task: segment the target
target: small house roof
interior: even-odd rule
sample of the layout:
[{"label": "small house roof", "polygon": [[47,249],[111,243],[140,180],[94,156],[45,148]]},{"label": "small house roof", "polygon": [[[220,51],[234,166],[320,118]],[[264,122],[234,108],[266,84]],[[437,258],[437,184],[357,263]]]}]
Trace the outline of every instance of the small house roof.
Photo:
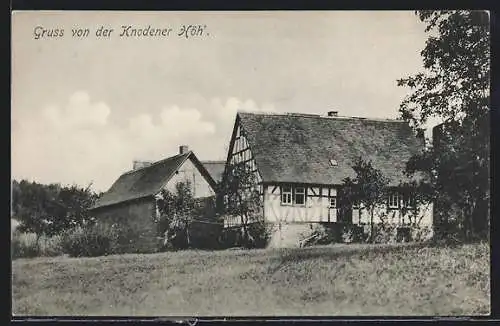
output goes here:
[{"label": "small house roof", "polygon": [[225,165],[225,161],[201,161],[201,162],[206,169],[214,180],[218,183],[222,180],[222,176],[224,171]]},{"label": "small house roof", "polygon": [[144,198],[156,195],[172,177],[177,170],[183,165],[186,160],[190,159],[196,166],[212,187],[215,187],[215,183],[210,174],[196,157],[192,151],[186,153],[177,155],[155,162],[150,165],[123,173],[115,182],[108,191],[103,194],[92,208],[95,209],[117,204],[137,199]]},{"label": "small house roof", "polygon": [[424,149],[424,140],[417,137],[406,122],[398,120],[390,120],[302,114],[256,113],[238,112],[237,118],[248,141],[263,182],[286,182],[316,184],[342,184],[345,177],[356,177],[352,165],[358,156],[367,161],[372,161],[373,166],[381,171],[390,181],[390,185],[396,185],[401,181],[408,181],[403,172],[409,158]]}]

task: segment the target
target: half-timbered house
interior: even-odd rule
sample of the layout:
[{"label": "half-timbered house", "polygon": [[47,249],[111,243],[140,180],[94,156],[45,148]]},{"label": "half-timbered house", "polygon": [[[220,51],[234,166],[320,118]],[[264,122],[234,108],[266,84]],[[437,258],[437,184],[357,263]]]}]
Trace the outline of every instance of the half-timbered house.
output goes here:
[{"label": "half-timbered house", "polygon": [[[397,186],[403,181],[408,180],[404,173],[406,162],[413,155],[424,148],[424,134],[415,134],[407,123],[402,121],[338,116],[337,112],[320,115],[289,113],[258,113],[238,112],[236,117],[226,163],[224,178],[237,166],[244,166],[255,175],[255,190],[260,192],[265,222],[277,223],[310,223],[315,222],[330,223],[341,222],[359,224],[369,223],[368,213],[361,206],[350,204],[343,192],[343,180],[347,177],[355,177],[352,166],[357,156],[369,161],[389,179],[392,192],[387,198],[384,216],[393,223],[403,224],[409,221],[402,206],[412,206],[412,199],[404,197]],[[418,208],[420,223],[432,225],[432,207]],[[238,225],[242,220],[236,216],[227,216],[225,226]],[[382,217],[382,210],[377,209],[374,222],[378,223]]]}]

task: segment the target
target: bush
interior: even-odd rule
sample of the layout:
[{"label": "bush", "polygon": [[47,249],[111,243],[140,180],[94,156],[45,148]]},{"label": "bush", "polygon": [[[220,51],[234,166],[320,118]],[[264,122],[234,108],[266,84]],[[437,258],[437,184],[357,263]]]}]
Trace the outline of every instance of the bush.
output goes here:
[{"label": "bush", "polygon": [[411,240],[419,242],[427,241],[432,239],[434,235],[433,230],[433,228],[429,226],[415,226],[410,229],[411,235]]},{"label": "bush", "polygon": [[95,225],[83,228],[80,227],[66,233],[63,237],[62,246],[64,252],[72,257],[89,257],[100,256],[115,253],[116,249],[116,245],[117,235],[112,228],[100,225]]},{"label": "bush", "polygon": [[249,241],[245,241],[244,246],[250,248],[266,248],[271,238],[273,231],[274,225],[270,223],[267,223],[263,221],[259,221],[248,225],[248,232],[251,238]]},{"label": "bush", "polygon": [[198,249],[216,249],[220,248],[219,238],[222,232],[222,224],[220,224],[210,221],[203,222],[199,221],[200,222],[193,222],[189,224],[190,246]]},{"label": "bush", "polygon": [[234,227],[231,227],[227,228],[223,228],[220,235],[218,240],[220,248],[222,249],[226,249],[240,245],[239,242],[240,237],[241,237],[240,233],[240,228]]},{"label": "bush", "polygon": [[326,244],[333,240],[333,229],[328,229],[321,224],[315,223],[310,223],[310,231],[304,233],[299,245],[304,247],[306,246],[310,246]]},{"label": "bush", "polygon": [[368,238],[368,234],[366,233],[365,232],[364,225],[347,224],[342,226],[341,231],[341,237],[335,242],[350,243],[361,243],[366,242]]},{"label": "bush", "polygon": [[55,236],[49,237],[41,235],[39,238],[37,243],[37,235],[33,233],[25,233],[16,231],[11,233],[11,259],[22,258],[29,258],[45,256],[55,256],[62,255],[63,253],[61,245],[61,236]]},{"label": "bush", "polygon": [[15,232],[11,240],[11,259],[22,258],[31,258],[40,256],[40,245],[36,241],[36,237],[31,237],[26,234]]}]

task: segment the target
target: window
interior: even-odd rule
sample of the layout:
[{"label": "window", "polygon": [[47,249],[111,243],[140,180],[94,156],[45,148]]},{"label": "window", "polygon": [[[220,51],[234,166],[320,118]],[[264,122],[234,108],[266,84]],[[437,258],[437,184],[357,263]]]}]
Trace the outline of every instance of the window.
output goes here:
[{"label": "window", "polygon": [[294,203],[298,205],[304,205],[305,203],[305,188],[303,187],[297,187],[295,188],[294,197]]},{"label": "window", "polygon": [[330,208],[336,208],[337,206],[337,198],[333,196],[331,196],[330,199]]},{"label": "window", "polygon": [[403,196],[403,206],[409,208],[410,208],[414,207],[414,198],[410,195],[407,194]]},{"label": "window", "polygon": [[389,208],[399,208],[399,195],[396,193],[392,193],[391,195],[390,193],[388,200],[388,204]]},{"label": "window", "polygon": [[289,205],[292,204],[292,190],[291,186],[283,186],[285,187],[281,187],[281,203]]},{"label": "window", "polygon": [[306,189],[303,187],[281,186],[281,204],[286,205],[293,205],[291,204],[300,205],[305,205],[306,199]]}]

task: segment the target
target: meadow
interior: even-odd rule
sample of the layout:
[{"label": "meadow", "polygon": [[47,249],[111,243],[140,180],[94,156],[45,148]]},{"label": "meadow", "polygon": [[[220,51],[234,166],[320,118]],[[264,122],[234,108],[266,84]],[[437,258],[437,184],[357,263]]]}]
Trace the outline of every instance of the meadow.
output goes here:
[{"label": "meadow", "polygon": [[364,244],[336,245],[289,249],[200,251],[192,250],[151,254],[131,254],[90,258],[44,257],[14,260],[12,264],[12,315],[145,316],[322,316],[335,315],[350,316],[375,315],[380,316],[397,315],[420,316],[477,315],[490,314],[490,261],[488,244],[473,244],[450,247],[429,246],[422,244],[370,245]]}]

